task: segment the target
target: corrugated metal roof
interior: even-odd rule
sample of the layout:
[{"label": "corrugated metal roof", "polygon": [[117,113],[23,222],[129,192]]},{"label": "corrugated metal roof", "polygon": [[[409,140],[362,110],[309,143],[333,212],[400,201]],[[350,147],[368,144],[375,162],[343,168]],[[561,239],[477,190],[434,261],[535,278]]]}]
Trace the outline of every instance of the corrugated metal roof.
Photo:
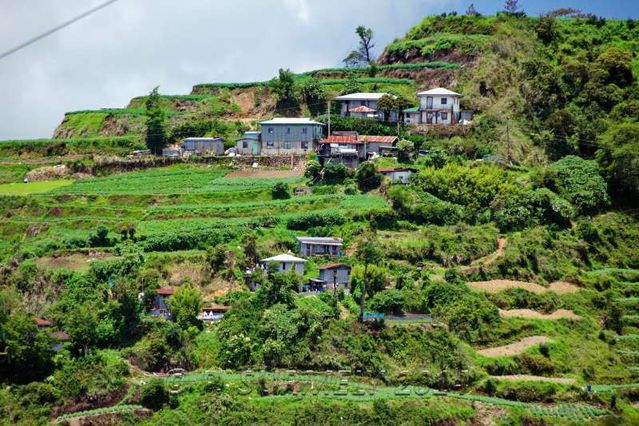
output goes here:
[{"label": "corrugated metal roof", "polygon": [[384,96],[391,94],[385,93],[367,93],[359,92],[361,93],[356,93],[339,96],[334,99],[340,101],[357,100],[378,100]]},{"label": "corrugated metal roof", "polygon": [[263,259],[260,261],[264,263],[271,262],[279,262],[300,263],[305,263],[308,261],[288,254],[282,254],[280,255],[268,258]]},{"label": "corrugated metal roof", "polygon": [[171,288],[158,288],[156,292],[158,295],[169,296],[174,294],[175,292],[175,290]]},{"label": "corrugated metal roof", "polygon": [[344,241],[340,238],[336,237],[297,237],[297,240],[301,243],[321,244],[330,245],[342,245]]},{"label": "corrugated metal roof", "polygon": [[462,95],[458,93],[445,88],[440,87],[417,93],[417,96],[438,95],[458,96]]},{"label": "corrugated metal roof", "polygon": [[319,267],[319,270],[324,270],[342,268],[346,268],[351,269],[351,266],[343,263],[333,263],[329,264]]},{"label": "corrugated metal roof", "polygon": [[287,118],[274,118],[270,120],[260,122],[259,125],[302,125],[307,124],[320,125],[324,125],[324,124],[313,120],[309,118]]},{"label": "corrugated metal roof", "polygon": [[371,143],[394,143],[399,138],[395,136],[387,136],[365,135],[360,135],[359,140],[364,142]]},{"label": "corrugated metal roof", "polygon": [[322,139],[321,139],[320,143],[328,143],[343,144],[347,143],[352,144],[362,143],[363,142],[358,142],[357,137],[357,135],[346,135],[342,136],[338,135],[332,135],[326,138]]}]

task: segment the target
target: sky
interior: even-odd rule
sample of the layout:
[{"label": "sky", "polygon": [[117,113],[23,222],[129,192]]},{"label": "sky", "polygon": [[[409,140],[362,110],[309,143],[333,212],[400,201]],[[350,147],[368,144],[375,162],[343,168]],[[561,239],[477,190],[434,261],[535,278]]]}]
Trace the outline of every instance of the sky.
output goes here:
[{"label": "sky", "polygon": [[[503,0],[337,0],[144,0],[120,0],[91,16],[0,61],[0,140],[49,137],[68,111],[125,106],[132,97],[146,94],[157,85],[164,94],[186,94],[197,83],[267,80],[275,76],[279,68],[289,68],[297,72],[340,65],[342,59],[357,43],[354,28],[361,24],[375,29],[378,54],[388,42],[403,35],[426,15],[454,11],[463,13],[471,2],[482,14],[492,14],[502,9]],[[99,4],[105,0],[0,0],[0,53],[5,51]],[[639,18],[639,0],[568,0],[560,2],[548,0],[519,0],[527,14],[536,15],[560,6],[577,8],[603,16],[621,18]]]}]

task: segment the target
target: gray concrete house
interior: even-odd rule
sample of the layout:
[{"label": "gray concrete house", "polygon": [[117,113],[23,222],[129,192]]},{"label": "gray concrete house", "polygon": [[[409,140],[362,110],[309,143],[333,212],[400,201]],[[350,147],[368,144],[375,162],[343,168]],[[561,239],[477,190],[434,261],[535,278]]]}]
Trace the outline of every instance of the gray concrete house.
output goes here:
[{"label": "gray concrete house", "polygon": [[329,256],[338,257],[343,255],[343,241],[341,238],[333,237],[296,237],[300,244],[300,254],[307,257],[318,256]]},{"label": "gray concrete house", "polygon": [[282,254],[280,255],[260,260],[260,261],[265,267],[273,263],[278,265],[278,272],[287,272],[294,269],[296,273],[300,275],[304,275],[305,271],[305,265],[308,261],[288,254]]},{"label": "gray concrete house", "polygon": [[307,118],[275,118],[271,120],[260,122],[261,132],[246,132],[244,136],[237,141],[236,149],[239,154],[244,155],[304,155],[314,150],[316,145],[320,140],[323,134],[324,124]]},{"label": "gray concrete house", "polygon": [[341,263],[334,263],[319,267],[320,273],[319,280],[323,282],[326,288],[330,289],[334,289],[334,283],[338,288],[343,287],[348,288],[350,282],[351,266]]},{"label": "gray concrete house", "polygon": [[205,154],[220,155],[224,155],[224,139],[217,137],[213,138],[205,137],[191,137],[183,140],[180,146],[182,151],[200,155]]},{"label": "gray concrete house", "polygon": [[293,154],[302,155],[312,151],[323,135],[324,124],[307,118],[275,118],[271,120],[260,122],[261,130],[261,153],[267,155],[289,155]]}]

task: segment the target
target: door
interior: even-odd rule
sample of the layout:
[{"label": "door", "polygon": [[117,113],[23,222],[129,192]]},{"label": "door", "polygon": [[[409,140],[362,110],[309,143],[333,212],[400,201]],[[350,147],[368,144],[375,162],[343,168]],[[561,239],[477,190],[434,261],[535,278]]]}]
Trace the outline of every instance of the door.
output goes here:
[{"label": "door", "polygon": [[254,141],[253,143],[252,141],[252,154],[254,155],[258,155],[260,152],[259,147],[259,143],[258,141]]},{"label": "door", "polygon": [[433,107],[433,97],[431,96],[427,96],[427,109],[432,109]]}]

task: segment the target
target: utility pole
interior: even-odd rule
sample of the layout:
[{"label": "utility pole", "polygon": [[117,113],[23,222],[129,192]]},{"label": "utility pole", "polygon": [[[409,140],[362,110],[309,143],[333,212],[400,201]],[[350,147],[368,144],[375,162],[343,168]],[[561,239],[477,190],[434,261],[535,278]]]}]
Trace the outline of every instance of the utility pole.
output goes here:
[{"label": "utility pole", "polygon": [[507,146],[506,145],[507,160],[509,164],[512,164],[510,148],[511,148],[510,134],[509,131],[509,119],[506,119],[506,134],[507,138],[506,142]]},{"label": "utility pole", "polygon": [[328,108],[327,106],[328,112],[328,136],[330,139],[331,133],[331,101],[329,98],[328,103]]}]

